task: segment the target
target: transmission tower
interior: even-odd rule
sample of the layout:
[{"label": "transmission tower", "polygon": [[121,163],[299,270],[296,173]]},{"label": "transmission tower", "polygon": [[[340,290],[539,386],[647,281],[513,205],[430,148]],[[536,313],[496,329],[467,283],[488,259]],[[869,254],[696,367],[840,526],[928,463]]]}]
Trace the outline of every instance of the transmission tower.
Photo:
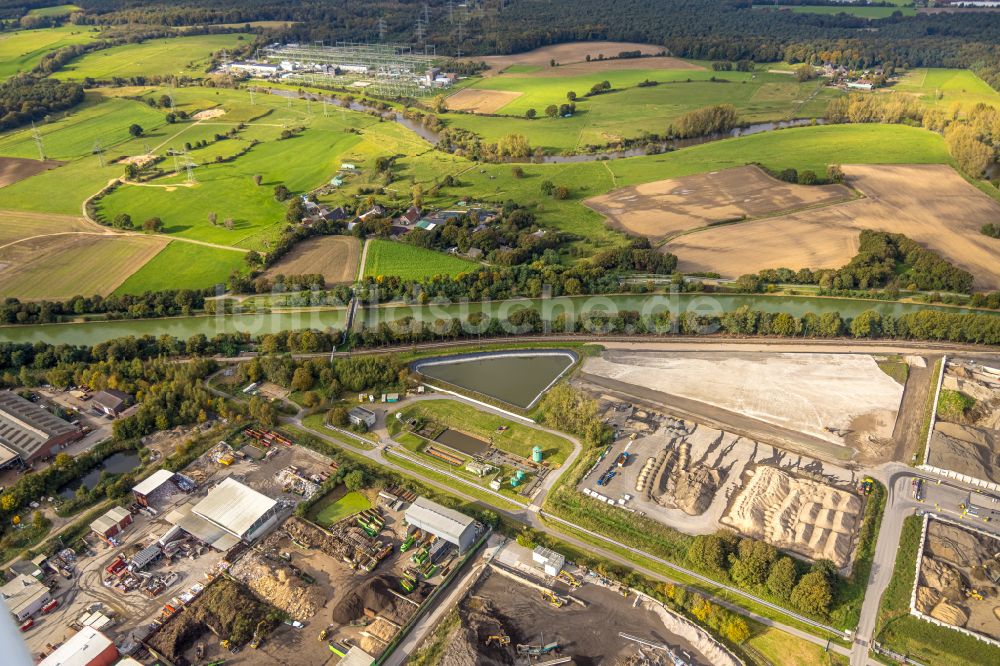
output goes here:
[{"label": "transmission tower", "polygon": [[92,149],[92,154],[96,154],[98,157],[100,165],[103,168],[105,165],[103,154],[103,149],[101,145],[99,140],[96,140]]},{"label": "transmission tower", "polygon": [[448,11],[449,23],[454,24],[454,0],[448,0]]},{"label": "transmission tower", "polygon": [[379,18],[378,23],[378,28],[379,40],[380,42],[384,41],[385,37],[386,29],[386,24],[384,18]]},{"label": "transmission tower", "polygon": [[32,121],[31,126],[33,139],[35,143],[39,153],[39,159],[43,161],[46,159],[44,149],[42,136]]},{"label": "transmission tower", "polygon": [[184,154],[185,159],[186,179],[188,183],[195,183],[197,182],[196,178],[194,174],[194,168],[195,164],[193,160],[186,151]]},{"label": "transmission tower", "polygon": [[456,58],[461,58],[461,49],[463,41],[464,35],[464,24],[460,19],[458,26],[457,45],[457,49]]},{"label": "transmission tower", "polygon": [[417,43],[424,43],[424,32],[425,28],[421,18],[418,17],[416,25],[416,37]]},{"label": "transmission tower", "polygon": [[423,18],[425,25],[429,25],[429,9],[428,4],[424,3],[423,6]]},{"label": "transmission tower", "polygon": [[249,90],[250,102],[251,106],[255,106],[255,92],[253,88],[252,88],[250,89]]},{"label": "transmission tower", "polygon": [[328,107],[327,98],[323,96],[322,100],[323,106],[323,113],[324,117],[328,117]]}]

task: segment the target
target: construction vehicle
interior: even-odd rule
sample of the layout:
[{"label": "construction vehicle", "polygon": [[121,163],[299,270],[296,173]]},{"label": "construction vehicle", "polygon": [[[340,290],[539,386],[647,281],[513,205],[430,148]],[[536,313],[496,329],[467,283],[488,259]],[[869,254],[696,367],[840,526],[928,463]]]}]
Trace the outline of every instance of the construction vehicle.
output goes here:
[{"label": "construction vehicle", "polygon": [[874,489],[875,482],[873,478],[869,477],[865,477],[859,485],[858,490],[862,495],[867,496],[871,494]]},{"label": "construction vehicle", "polygon": [[416,540],[418,532],[414,532],[407,537],[405,541],[401,544],[400,548],[400,552],[407,552],[414,544]]},{"label": "construction vehicle", "polygon": [[919,478],[914,478],[912,484],[913,494],[915,501],[923,501],[923,479]]},{"label": "construction vehicle", "polygon": [[322,629],[321,631],[318,638],[321,642],[325,640],[329,633],[329,627]]},{"label": "construction vehicle", "polygon": [[963,592],[967,597],[982,601],[984,596],[975,589],[963,587]]},{"label": "construction vehicle", "polygon": [[262,642],[264,637],[264,629],[266,628],[267,620],[261,620],[255,628],[254,634],[250,644],[252,649],[258,649]]},{"label": "construction vehicle", "polygon": [[426,547],[421,547],[421,549],[415,552],[411,558],[412,562],[419,565],[424,563],[428,559],[429,555],[428,551]]},{"label": "construction vehicle", "polygon": [[543,599],[547,601],[551,605],[556,608],[561,608],[566,602],[566,600],[556,595],[550,590],[542,590],[541,593]]},{"label": "construction vehicle", "polygon": [[416,578],[406,575],[400,579],[400,586],[403,591],[408,594],[414,590],[416,586]]},{"label": "construction vehicle", "polygon": [[492,645],[490,644],[496,643],[498,647],[503,647],[510,644],[510,637],[502,632],[501,634],[488,636],[485,642],[486,647]]},{"label": "construction vehicle", "polygon": [[578,579],[569,572],[561,569],[557,577],[562,580],[568,584],[573,588],[579,588],[582,584]]},{"label": "construction vehicle", "polygon": [[619,467],[623,467],[628,461],[630,456],[628,452],[622,452],[616,459],[615,466]]},{"label": "construction vehicle", "polygon": [[555,642],[544,645],[534,645],[518,644],[516,647],[518,654],[523,655],[537,656],[549,654],[560,649],[560,645],[556,642]]}]

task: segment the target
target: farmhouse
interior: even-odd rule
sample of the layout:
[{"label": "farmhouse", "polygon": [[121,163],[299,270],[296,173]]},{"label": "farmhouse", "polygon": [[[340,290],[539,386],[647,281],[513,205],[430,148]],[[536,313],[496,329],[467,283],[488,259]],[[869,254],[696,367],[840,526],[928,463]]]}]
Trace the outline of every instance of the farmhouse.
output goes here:
[{"label": "farmhouse", "polygon": [[360,407],[355,407],[350,410],[348,416],[351,423],[357,426],[363,425],[370,428],[375,425],[376,419],[376,415],[373,411]]},{"label": "farmhouse", "polygon": [[92,397],[92,404],[95,409],[110,417],[115,418],[119,417],[133,401],[133,396],[118,390],[109,389],[100,391]]},{"label": "farmhouse", "polygon": [[83,437],[82,429],[50,413],[42,407],[22,398],[11,391],[0,391],[0,467],[12,464],[19,460],[27,464],[50,455],[56,450]]},{"label": "farmhouse", "polygon": [[276,522],[279,506],[276,501],[231,478],[226,478],[210,491],[206,497],[193,506],[189,504],[167,514],[166,520],[216,549],[226,551],[241,541],[251,543]]},{"label": "farmhouse", "polygon": [[4,600],[10,613],[16,617],[19,622],[23,621],[35,613],[51,599],[50,589],[34,577],[20,574],[0,588],[0,595]]},{"label": "farmhouse", "polygon": [[456,546],[461,554],[466,552],[475,542],[482,529],[482,525],[472,518],[460,512],[450,509],[423,497],[418,497],[405,512],[405,519],[410,531],[416,529],[433,534],[443,540]]},{"label": "farmhouse", "polygon": [[115,545],[115,537],[119,534],[129,525],[134,521],[130,512],[122,507],[113,507],[104,514],[93,521],[90,526],[92,532],[107,543]]}]

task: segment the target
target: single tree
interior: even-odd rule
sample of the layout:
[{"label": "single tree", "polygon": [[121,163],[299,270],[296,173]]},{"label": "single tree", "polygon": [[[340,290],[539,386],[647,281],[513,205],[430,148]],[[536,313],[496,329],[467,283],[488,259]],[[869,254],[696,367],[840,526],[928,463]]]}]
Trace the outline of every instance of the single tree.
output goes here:
[{"label": "single tree", "polygon": [[537,115],[537,111],[533,108],[529,108],[525,113],[525,117],[528,119],[534,119]]},{"label": "single tree", "polygon": [[260,174],[256,174],[253,178],[253,182],[254,182],[256,186],[260,186],[262,182],[262,175]]},{"label": "single tree", "polygon": [[207,218],[209,222],[212,226],[215,226],[217,222],[217,213],[215,212],[210,212],[207,214]]},{"label": "single tree", "polygon": [[129,127],[129,132],[132,137],[138,137],[142,136],[144,131],[142,127],[139,124],[135,123]]}]

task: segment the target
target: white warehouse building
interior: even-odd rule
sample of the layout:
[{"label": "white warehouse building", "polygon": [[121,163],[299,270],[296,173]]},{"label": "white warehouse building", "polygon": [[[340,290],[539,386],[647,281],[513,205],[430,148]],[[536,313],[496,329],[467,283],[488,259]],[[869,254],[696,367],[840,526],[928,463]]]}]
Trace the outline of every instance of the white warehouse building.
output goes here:
[{"label": "white warehouse building", "polygon": [[280,506],[277,501],[231,478],[226,478],[210,491],[207,496],[193,506],[189,504],[167,514],[166,520],[219,550],[228,550],[241,541],[251,543],[275,524]]},{"label": "white warehouse building", "polygon": [[405,519],[410,528],[415,528],[435,535],[439,538],[456,546],[460,553],[464,553],[473,545],[483,529],[482,525],[472,518],[460,512],[450,509],[423,497],[418,497],[405,512]]}]

